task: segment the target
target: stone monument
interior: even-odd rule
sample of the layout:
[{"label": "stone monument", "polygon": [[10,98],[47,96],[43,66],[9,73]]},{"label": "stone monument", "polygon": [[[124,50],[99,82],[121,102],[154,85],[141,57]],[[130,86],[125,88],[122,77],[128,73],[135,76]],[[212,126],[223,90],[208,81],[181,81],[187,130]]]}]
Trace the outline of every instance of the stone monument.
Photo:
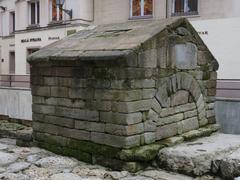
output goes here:
[{"label": "stone monument", "polygon": [[31,65],[31,83],[33,99],[33,122],[34,140],[37,145],[57,153],[75,157],[86,162],[101,164],[116,169],[123,169],[131,171],[136,171],[142,168],[154,159],[158,151],[162,146],[161,141],[173,137],[181,138],[183,134],[215,123],[214,104],[215,98],[218,63],[200,38],[198,34],[186,19],[177,19],[173,18],[159,21],[150,20],[142,21],[130,21],[126,23],[105,25],[101,25],[89,30],[80,31],[75,34],[46,47],[32,55],[28,60]]}]

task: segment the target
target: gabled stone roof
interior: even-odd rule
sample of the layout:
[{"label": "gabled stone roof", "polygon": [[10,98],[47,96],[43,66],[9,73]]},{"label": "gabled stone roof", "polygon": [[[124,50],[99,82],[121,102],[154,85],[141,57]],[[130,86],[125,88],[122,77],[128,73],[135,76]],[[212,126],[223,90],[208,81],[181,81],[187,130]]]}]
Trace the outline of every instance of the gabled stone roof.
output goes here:
[{"label": "gabled stone roof", "polygon": [[48,46],[35,53],[27,59],[29,62],[37,60],[41,60],[45,61],[52,60],[90,60],[105,59],[105,60],[128,55],[130,53],[138,49],[142,44],[156,35],[160,33],[164,30],[168,28],[175,28],[183,24],[192,32],[190,33],[195,33],[203,45],[204,44],[200,38],[197,33],[187,20],[183,18],[168,18],[170,19],[156,20],[150,20],[130,21],[125,23],[102,25],[100,25],[90,30],[84,30],[80,31],[75,34]]}]

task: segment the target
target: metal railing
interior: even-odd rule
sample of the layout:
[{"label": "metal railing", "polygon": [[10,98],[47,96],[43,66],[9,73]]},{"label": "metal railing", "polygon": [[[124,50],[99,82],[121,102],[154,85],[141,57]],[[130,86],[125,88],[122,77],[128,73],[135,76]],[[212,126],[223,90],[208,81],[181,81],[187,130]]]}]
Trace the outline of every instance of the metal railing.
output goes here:
[{"label": "metal railing", "polygon": [[215,95],[219,98],[237,99],[240,99],[240,79],[218,79],[217,82],[217,95]]},{"label": "metal railing", "polygon": [[0,77],[0,87],[9,87],[26,88],[30,88],[30,75],[23,75],[7,74],[1,74]]}]

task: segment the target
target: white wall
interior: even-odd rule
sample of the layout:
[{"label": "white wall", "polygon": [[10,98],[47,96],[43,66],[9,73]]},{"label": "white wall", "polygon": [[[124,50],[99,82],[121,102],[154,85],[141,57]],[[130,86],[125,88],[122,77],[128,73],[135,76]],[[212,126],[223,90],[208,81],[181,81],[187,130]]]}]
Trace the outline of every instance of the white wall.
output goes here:
[{"label": "white wall", "polygon": [[16,15],[15,17],[16,19],[16,31],[19,30],[26,29],[26,28],[28,25],[28,3],[25,1],[20,1],[16,3],[15,11]]},{"label": "white wall", "polygon": [[32,98],[30,89],[22,89],[4,88],[0,88],[0,114],[3,115],[7,115],[12,118],[28,120],[32,120]]},{"label": "white wall", "polygon": [[240,10],[239,12],[240,5],[240,1],[238,0],[199,0],[199,6],[200,18],[204,19],[221,18],[240,17]]},{"label": "white wall", "polygon": [[229,18],[225,19],[220,19],[206,20],[192,21],[193,26],[199,31],[203,32],[206,31],[209,33],[206,35],[200,35],[205,43],[218,61],[220,66],[218,73],[218,79],[240,79],[240,69],[239,71],[240,63],[240,55],[239,51],[240,43],[240,34],[239,36],[240,28],[240,18]]}]

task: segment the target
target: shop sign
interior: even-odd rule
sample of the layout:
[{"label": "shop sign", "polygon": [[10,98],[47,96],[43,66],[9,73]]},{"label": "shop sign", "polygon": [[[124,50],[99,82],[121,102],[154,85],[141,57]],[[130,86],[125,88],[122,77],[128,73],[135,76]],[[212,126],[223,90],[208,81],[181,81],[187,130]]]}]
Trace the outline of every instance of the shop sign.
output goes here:
[{"label": "shop sign", "polygon": [[22,38],[21,43],[36,42],[42,41],[42,39],[40,38],[28,38],[27,39],[23,39]]},{"label": "shop sign", "polygon": [[60,39],[59,35],[58,37],[48,37],[49,42],[51,40],[60,40]]}]

